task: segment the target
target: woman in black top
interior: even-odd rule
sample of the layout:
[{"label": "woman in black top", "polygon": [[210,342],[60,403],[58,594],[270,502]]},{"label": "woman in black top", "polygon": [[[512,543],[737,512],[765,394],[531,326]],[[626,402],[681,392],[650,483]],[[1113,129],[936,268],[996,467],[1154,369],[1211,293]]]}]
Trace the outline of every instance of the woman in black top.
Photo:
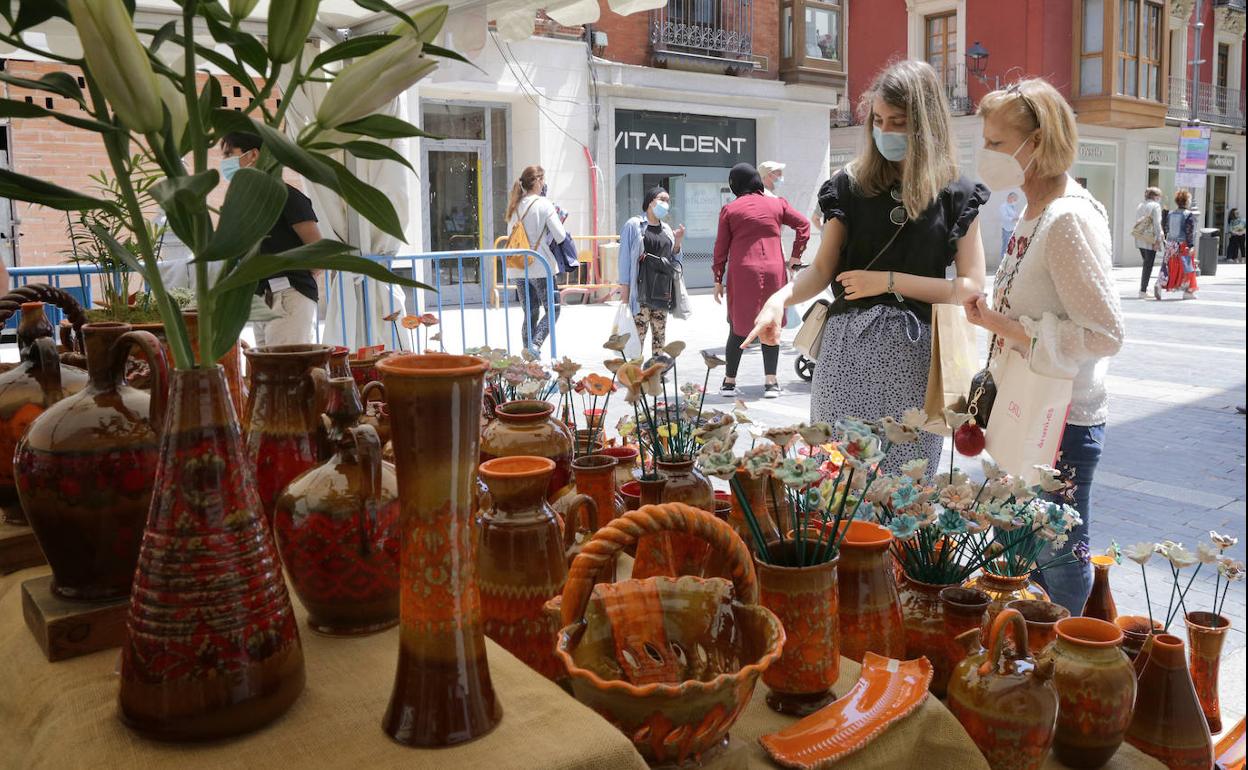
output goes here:
[{"label": "woman in black top", "polygon": [[[931,304],[958,304],[983,290],[984,256],[976,216],[988,196],[987,189],[959,175],[951,142],[947,103],[936,72],[926,63],[902,60],[881,72],[861,102],[866,138],[860,156],[821,187],[819,198],[824,223],[820,248],[813,264],[769,299],[758,316],[752,337],[778,339],[785,307],[811,299],[831,285],[835,299],[825,330],[812,390],[811,420],[833,422],[846,416],[875,421],[887,415],[899,419],[905,410],[924,406],[931,349]],[[920,441],[892,450],[885,469],[892,472],[911,459],[927,459],[929,474],[935,470],[942,444],[940,435],[923,433]],[[948,266],[956,264],[956,278],[946,279]]]}]

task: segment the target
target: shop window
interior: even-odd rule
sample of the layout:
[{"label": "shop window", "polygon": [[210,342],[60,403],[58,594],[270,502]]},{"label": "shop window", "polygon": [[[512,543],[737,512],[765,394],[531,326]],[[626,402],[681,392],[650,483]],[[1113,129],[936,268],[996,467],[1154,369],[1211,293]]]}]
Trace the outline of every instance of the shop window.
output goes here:
[{"label": "shop window", "polygon": [[787,82],[810,82],[828,85],[838,85],[844,81],[845,36],[844,0],[786,0],[781,4],[782,61],[781,74]]}]

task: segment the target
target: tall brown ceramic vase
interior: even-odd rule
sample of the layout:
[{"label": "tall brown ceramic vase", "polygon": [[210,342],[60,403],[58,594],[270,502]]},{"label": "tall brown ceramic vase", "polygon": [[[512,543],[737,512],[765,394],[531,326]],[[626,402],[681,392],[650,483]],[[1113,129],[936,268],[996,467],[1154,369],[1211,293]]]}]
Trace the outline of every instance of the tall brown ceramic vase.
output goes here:
[{"label": "tall brown ceramic vase", "polygon": [[902,659],[906,651],[905,629],[889,550],[893,538],[885,527],[865,521],[851,521],[841,546],[838,567],[839,601],[839,627],[841,655],[859,662],[869,650],[886,657]]},{"label": "tall brown ceramic vase", "polygon": [[1030,575],[1016,576],[997,575],[986,569],[973,576],[963,583],[964,587],[979,589],[988,594],[991,598],[982,632],[985,638],[997,614],[1004,610],[1010,602],[1018,600],[1050,600],[1047,592],[1038,584],[1032,581]]},{"label": "tall brown ceramic vase", "polygon": [[1056,622],[1056,641],[1047,653],[1054,663],[1054,681],[1059,697],[1059,710],[1053,749],[1055,755],[1064,765],[1074,768],[1098,768],[1109,762],[1121,744],[1130,721],[1136,695],[1136,680],[1131,662],[1121,650],[1122,632],[1115,624],[1094,618],[1068,617]]},{"label": "tall brown ceramic vase", "polygon": [[958,665],[969,653],[968,646],[959,641],[959,637],[969,631],[980,629],[990,600],[987,594],[979,590],[959,587],[948,587],[941,590],[939,596],[942,604],[944,632],[942,646],[933,651],[934,657],[929,658],[933,671],[933,680],[928,689],[939,698],[946,696],[951,675]]},{"label": "tall brown ceramic vase", "polygon": [[1110,571],[1115,562],[1112,557],[1104,555],[1098,555],[1090,558],[1094,569],[1094,578],[1092,588],[1080,614],[1085,617],[1091,617],[1113,623],[1117,616],[1116,603],[1112,593],[1109,579]]},{"label": "tall brown ceramic vase", "polygon": [[400,497],[400,647],[394,688],[382,725],[388,736],[405,745],[431,747],[464,743],[488,733],[502,718],[501,706],[493,691],[486,657],[480,595],[476,580],[478,539],[474,531],[473,512],[479,453],[480,419],[486,362],[480,358],[442,354],[399,354],[378,362],[390,409]]},{"label": "tall brown ceramic vase", "polygon": [[1172,770],[1210,770],[1214,759],[1212,738],[1190,674],[1182,640],[1170,634],[1158,634],[1149,639],[1140,656],[1148,656],[1139,674],[1135,707],[1126,740],[1138,749],[1160,761]]},{"label": "tall brown ceramic vase", "polygon": [[910,578],[902,573],[898,590],[905,633],[905,655],[908,660],[926,656],[933,667],[933,677],[928,689],[933,693],[942,692],[947,680],[947,675],[938,680],[937,673],[941,668],[939,661],[946,651],[945,607],[940,598],[942,590],[954,586],[927,583]]},{"label": "tall brown ceramic vase", "polygon": [[1193,682],[1211,733],[1220,733],[1222,728],[1218,682],[1221,654],[1227,633],[1232,625],[1227,617],[1209,612],[1188,612],[1185,618],[1188,631],[1189,665]]},{"label": "tall brown ceramic vase", "polygon": [[536,400],[517,400],[498,405],[495,409],[495,419],[489,423],[481,433],[480,444],[480,462],[499,457],[525,455],[547,457],[556,463],[556,469],[550,480],[548,499],[553,502],[563,496],[572,482],[573,438],[572,430],[554,416],[554,406],[547,402]]},{"label": "tall brown ceramic vase", "polygon": [[221,367],[174,371],[153,498],[136,568],[127,625],[128,637],[122,648],[119,702],[121,719],[131,728],[150,737],[169,740],[209,740],[255,730],[286,712],[304,687],[304,664],[297,626],[249,463],[245,461],[239,427]]},{"label": "tall brown ceramic vase", "polygon": [[[53,405],[36,419],[18,445],[14,462],[16,483],[22,506],[53,571],[53,590],[57,595],[76,600],[106,600],[129,595],[159,460],[160,429],[165,417],[169,372],[163,348],[155,337],[120,323],[94,323],[83,326],[89,378],[87,388]],[[124,384],[124,370],[131,346],[141,349],[153,374],[151,394]]]}]

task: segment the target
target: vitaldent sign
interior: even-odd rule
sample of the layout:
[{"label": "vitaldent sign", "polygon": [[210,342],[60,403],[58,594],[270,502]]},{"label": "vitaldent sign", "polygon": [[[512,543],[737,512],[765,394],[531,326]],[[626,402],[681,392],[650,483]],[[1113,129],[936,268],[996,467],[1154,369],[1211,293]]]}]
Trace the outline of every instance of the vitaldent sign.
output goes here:
[{"label": "vitaldent sign", "polygon": [[616,164],[679,166],[730,167],[740,162],[756,164],[756,122],[750,119],[632,110],[615,110],[615,160]]}]

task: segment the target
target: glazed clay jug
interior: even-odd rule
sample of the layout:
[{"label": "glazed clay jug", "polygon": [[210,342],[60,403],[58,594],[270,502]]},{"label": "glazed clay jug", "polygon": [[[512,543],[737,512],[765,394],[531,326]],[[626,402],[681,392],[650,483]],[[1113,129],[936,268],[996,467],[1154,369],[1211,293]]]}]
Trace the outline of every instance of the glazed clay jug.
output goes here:
[{"label": "glazed clay jug", "polygon": [[983,591],[959,587],[946,587],[940,593],[944,632],[941,646],[931,651],[933,657],[928,657],[932,665],[933,675],[929,688],[932,694],[942,698],[946,696],[950,677],[954,669],[968,654],[967,644],[958,640],[968,631],[979,631],[990,599]]},{"label": "glazed clay jug", "polygon": [[1023,616],[1028,630],[1028,641],[1032,656],[1038,656],[1057,639],[1057,623],[1064,619],[1071,617],[1069,610],[1062,606],[1048,601],[1031,599],[1011,601],[1007,606],[1016,610]]},{"label": "glazed clay jug", "polygon": [[859,662],[868,651],[892,658],[903,659],[906,649],[905,629],[889,550],[893,538],[885,527],[865,521],[851,521],[841,546],[838,567],[839,599],[839,626],[841,655]]},{"label": "glazed clay jug", "polygon": [[1061,762],[1071,768],[1098,768],[1109,762],[1121,744],[1130,721],[1136,694],[1136,681],[1132,665],[1121,649],[1122,633],[1114,624],[1093,618],[1068,617],[1056,622],[1056,642],[1047,652],[1054,665],[1054,682],[1059,695],[1059,711],[1053,751]]},{"label": "glazed clay jug", "polygon": [[635,446],[626,445],[622,446],[608,446],[599,453],[612,457],[617,461],[614,471],[617,489],[634,480],[639,458],[639,449]]},{"label": "glazed clay jug", "polygon": [[1140,656],[1146,659],[1138,676],[1136,704],[1126,739],[1132,745],[1160,761],[1172,770],[1208,770],[1212,765],[1214,757],[1211,735],[1191,678],[1182,640],[1170,633],[1151,636]]},{"label": "glazed clay jug", "polygon": [[250,368],[250,386],[244,423],[246,452],[254,470],[263,509],[270,523],[278,495],[298,476],[319,463],[322,425],[320,416],[325,407],[327,393],[329,346],[299,344],[253,348],[245,352]]},{"label": "glazed clay jug", "polygon": [[[18,445],[14,464],[17,487],[23,508],[53,572],[53,592],[67,599],[106,600],[129,595],[158,465],[160,432],[165,415],[168,386],[168,368],[163,348],[155,337],[120,323],[93,323],[84,326],[89,382],[85,389],[52,405],[34,421]],[[124,383],[124,371],[131,347],[139,348],[149,362],[153,385],[150,394]]]},{"label": "glazed clay jug", "polygon": [[776,539],[780,539],[775,521],[768,486],[772,476],[767,474],[755,476],[744,469],[740,469],[734,474],[745,500],[744,505],[734,490],[732,497],[732,508],[728,522],[751,549],[756,549],[754,538],[746,519],[745,503],[758,522],[765,538],[770,537],[772,533],[776,533]]},{"label": "glazed clay jug", "polygon": [[572,480],[573,438],[571,430],[553,416],[554,408],[549,402],[535,400],[519,400],[500,404],[495,409],[496,418],[486,426],[481,435],[480,462],[500,457],[524,455],[546,457],[555,462],[556,468],[551,477],[547,498],[552,502],[565,495]]},{"label": "glazed clay jug", "polygon": [[985,637],[995,618],[1011,601],[1033,599],[1049,601],[1048,593],[1038,584],[1032,581],[1030,575],[1018,576],[1002,576],[985,569],[964,582],[962,586],[982,590],[989,595],[991,599],[982,631]]},{"label": "glazed clay jug", "polygon": [[[980,750],[992,770],[1038,770],[1043,764],[1053,740],[1058,707],[1058,694],[1051,680],[1052,663],[1037,662],[1027,654],[1026,628],[1022,618],[1016,610],[1006,609],[995,618],[988,637],[989,648],[971,654],[958,664],[949,681],[947,705]],[[960,638],[971,643],[977,633],[971,630]],[[1006,636],[1011,630],[1014,635],[1013,646],[1007,645]]]},{"label": "glazed clay jug", "polygon": [[615,473],[616,459],[602,453],[578,457],[573,463],[576,491],[591,498],[595,505],[595,514],[593,519],[580,521],[580,529],[587,534],[587,539],[608,522],[620,516],[625,512],[623,500],[618,494]]},{"label": "glazed clay jug", "polygon": [[308,626],[320,633],[343,636],[365,634],[390,628],[398,622],[399,573],[399,507],[397,481],[393,464],[382,462],[380,441],[373,427],[359,423],[363,412],[353,377],[330,378],[330,398],[326,416],[329,438],[335,450],[330,459],[297,477],[277,499],[274,521],[275,535],[287,576],[308,613]]},{"label": "glazed clay jug", "polygon": [[19,441],[36,418],[56,402],[83,389],[87,383],[87,373],[81,369],[61,364],[52,336],[53,330],[45,315],[43,302],[28,302],[21,305],[21,319],[17,332],[19,350],[21,358],[19,365],[0,375],[0,505],[4,510],[4,521],[11,524],[26,525],[26,518],[20,507],[14,477],[13,457]]},{"label": "glazed clay jug", "polygon": [[934,692],[947,681],[947,672],[943,678],[944,682],[938,683],[936,673],[940,667],[937,661],[944,656],[947,643],[943,604],[940,597],[942,590],[953,586],[927,583],[910,578],[903,573],[899,579],[898,592],[905,632],[905,659],[927,657],[933,668],[933,678],[928,688]]},{"label": "glazed clay jug", "polygon": [[591,516],[594,512],[592,500],[583,508],[586,498],[571,501],[562,538],[554,513],[544,497],[555,463],[546,457],[518,456],[492,459],[480,465],[479,474],[488,489],[480,516],[480,546],[477,566],[485,634],[542,675],[556,681],[565,673],[554,652],[555,634],[542,606],[563,590],[576,527],[576,511],[587,509]]}]

